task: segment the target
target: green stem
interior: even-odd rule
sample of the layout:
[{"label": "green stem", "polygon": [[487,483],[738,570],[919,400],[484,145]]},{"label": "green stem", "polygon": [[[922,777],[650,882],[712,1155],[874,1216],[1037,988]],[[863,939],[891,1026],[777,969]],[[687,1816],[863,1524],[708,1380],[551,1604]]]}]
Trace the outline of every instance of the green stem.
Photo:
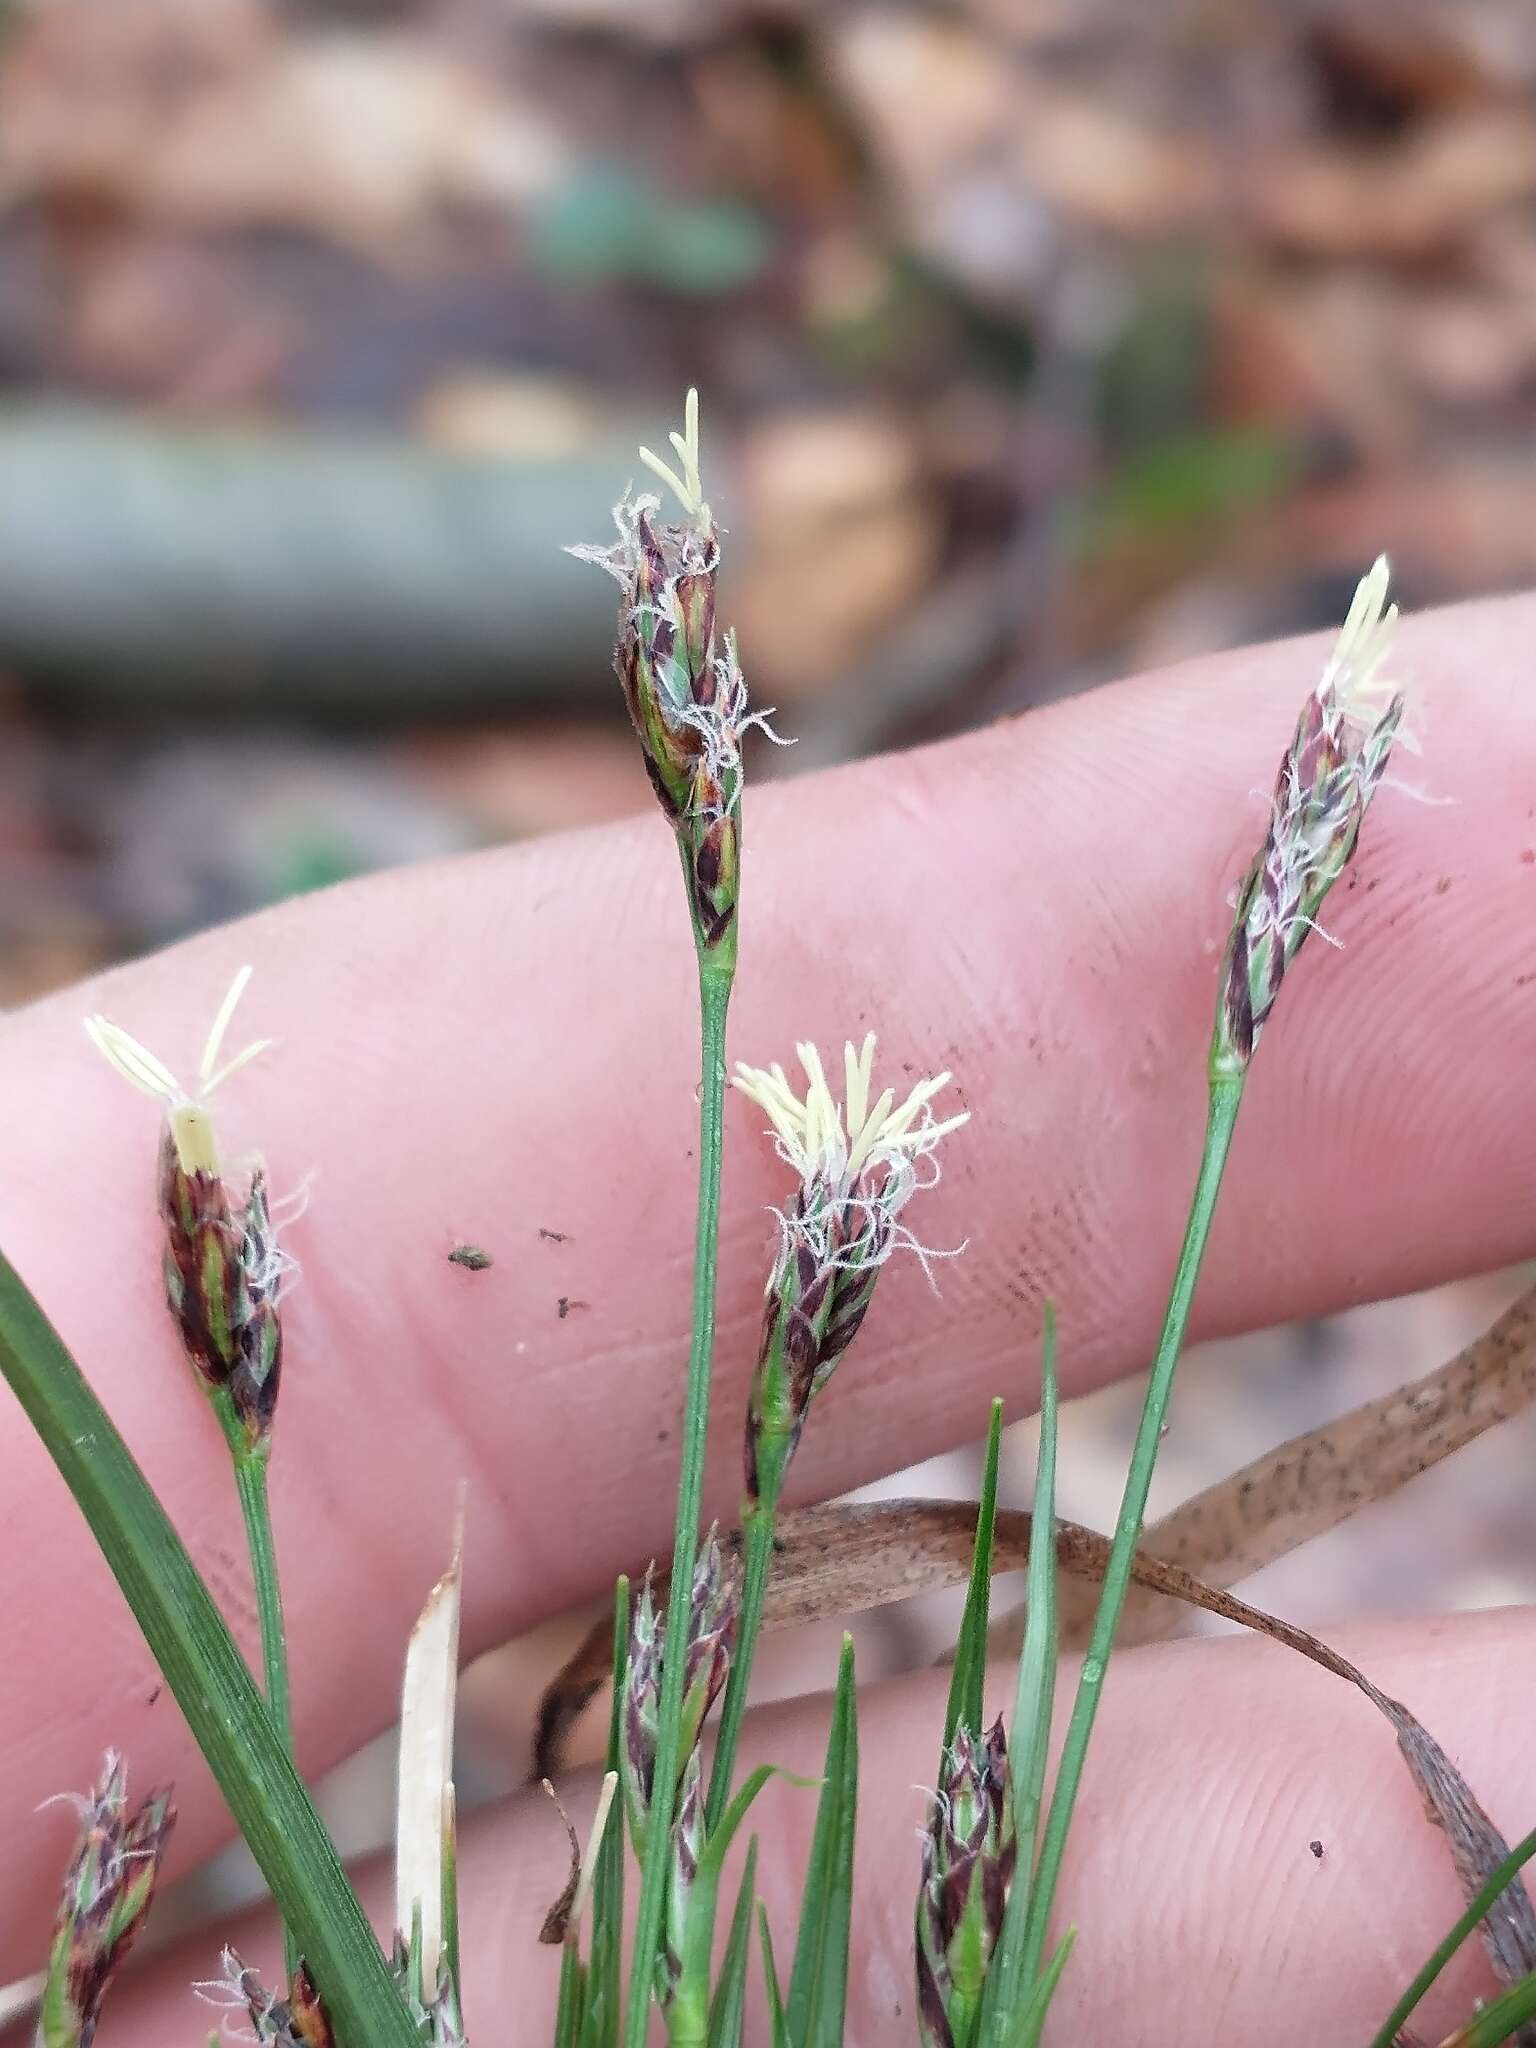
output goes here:
[{"label": "green stem", "polygon": [[[290,1757],[293,1753],[293,1728],[285,1627],[273,1536],[267,1480],[270,1442],[254,1446],[244,1443],[233,1452],[234,1470],[247,1536],[261,1637],[265,1691],[277,1735]],[[301,1957],[292,1930],[284,1923],[285,1970],[291,1985]]]},{"label": "green stem", "polygon": [[1372,2042],[1372,2048],[1392,2048],[1402,2028],[1448,1962],[1529,1860],[1536,1855],[1536,1829],[1526,1835],[1495,1869],[1459,1919],[1419,1971]]},{"label": "green stem", "polygon": [[1207,1123],[1201,1164],[1131,1459],[1090,1643],[1084,1659],[1049,1810],[1035,1882],[1022,1982],[1032,1982],[1039,1968],[1066,1842],[1111,1651],[1130,1581],[1134,1553],[1140,1537],[1151,1481],[1191,1306],[1242,1097],[1245,1071],[1212,1063]]},{"label": "green stem", "polygon": [[115,1427],[41,1309],[9,1262],[0,1255],[0,1368],[83,1513],[286,1921],[293,1927],[345,2048],[417,2048],[416,2032],[328,1835],[278,1738],[268,1709],[200,1574]]},{"label": "green stem", "polygon": [[644,2048],[659,1944],[680,1758],[680,1735],[693,1570],[698,1542],[714,1336],[725,1079],[725,1028],[732,983],[731,964],[715,964],[701,953],[699,974],[702,1066],[700,1101],[699,1174],[694,1276],[692,1340],[689,1359],[655,1761],[647,1842],[636,1921],[624,2039],[627,2048]]},{"label": "green stem", "polygon": [[729,1801],[737,1747],[745,1711],[756,1644],[761,1628],[767,1587],[772,1565],[777,1509],[776,1489],[743,1512],[744,1572],[736,1644],[723,1701],[706,1810],[706,1837],[713,1833]]}]

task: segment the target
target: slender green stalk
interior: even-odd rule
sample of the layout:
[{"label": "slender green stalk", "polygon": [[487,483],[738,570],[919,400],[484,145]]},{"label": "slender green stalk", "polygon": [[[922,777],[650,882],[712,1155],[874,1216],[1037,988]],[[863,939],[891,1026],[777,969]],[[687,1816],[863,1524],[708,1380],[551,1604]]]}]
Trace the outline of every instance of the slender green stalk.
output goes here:
[{"label": "slender green stalk", "polygon": [[[246,1530],[260,1630],[266,1696],[277,1735],[291,1757],[293,1753],[293,1729],[285,1627],[273,1536],[267,1480],[270,1442],[253,1447],[243,1443],[233,1450],[234,1473]],[[285,1970],[290,1984],[301,1957],[292,1930],[284,1923]]]},{"label": "slender green stalk", "polygon": [[123,1440],[41,1309],[9,1262],[0,1255],[0,1369],[74,1495],[287,1923],[293,1928],[345,2048],[417,2048],[416,2032],[332,1843],[274,1728],[271,1714],[199,1573]]},{"label": "slender green stalk", "polygon": [[693,1322],[682,1435],[682,1448],[648,1837],[635,1928],[624,2040],[627,2048],[644,2048],[660,1933],[676,1794],[693,1564],[698,1542],[714,1337],[725,1080],[725,1029],[735,961],[706,960],[701,949],[699,978],[702,1064],[700,1096],[699,1181],[693,1296]]},{"label": "slender green stalk", "polygon": [[1371,2048],[1392,2048],[1407,2020],[1458,1949],[1529,1860],[1536,1855],[1536,1830],[1532,1830],[1518,1843],[1494,1871],[1412,1981],[1371,2043]]},{"label": "slender green stalk", "polygon": [[1067,1838],[1108,1663],[1130,1581],[1133,1556],[1141,1532],[1151,1480],[1191,1306],[1242,1097],[1245,1071],[1212,1061],[1207,1122],[1201,1164],[1131,1459],[1090,1643],[1083,1662],[1045,1828],[1030,1914],[1022,1981],[1031,1982],[1039,1970]]},{"label": "slender green stalk", "polygon": [[729,1801],[736,1754],[745,1711],[756,1644],[761,1631],[767,1585],[771,1572],[777,1512],[776,1491],[743,1515],[744,1569],[736,1642],[722,1707],[706,1810],[706,1831],[714,1830]]}]

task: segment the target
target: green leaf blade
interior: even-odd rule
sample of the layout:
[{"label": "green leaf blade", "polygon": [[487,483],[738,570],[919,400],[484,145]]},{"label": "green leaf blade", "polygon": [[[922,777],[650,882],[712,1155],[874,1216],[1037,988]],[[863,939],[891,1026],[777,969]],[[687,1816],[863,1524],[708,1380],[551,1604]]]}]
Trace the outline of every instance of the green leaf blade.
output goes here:
[{"label": "green leaf blade", "polygon": [[757,1911],[761,1954],[769,2012],[771,2048],[791,2048],[782,1992],[776,1965],[771,1933],[765,1906],[759,1901]]},{"label": "green leaf blade", "polygon": [[416,2032],[329,1836],[277,1735],[272,1717],[201,1576],[121,1436],[16,1270],[0,1254],[0,1368],[80,1507],[309,1967],[346,2048],[417,2048]]},{"label": "green leaf blade", "polygon": [[992,1404],[973,1555],[965,1605],[956,1643],[944,1728],[944,1750],[951,1748],[957,1727],[964,1726],[973,1736],[981,1733],[990,1603],[990,1590],[1003,1406],[1000,1400]]},{"label": "green leaf blade", "polygon": [[1427,1960],[1372,2041],[1372,2048],[1392,2048],[1413,2012],[1458,1949],[1494,1905],[1507,1886],[1517,1879],[1519,1871],[1536,1855],[1536,1830],[1530,1831],[1491,1874],[1462,1915]]},{"label": "green leaf blade", "polygon": [[785,2013],[788,2036],[795,2048],[842,2048],[851,1925],[854,1840],[857,1814],[858,1744],[853,1642],[845,1635],[826,1754],[825,1771],[803,1895],[801,1917]]},{"label": "green leaf blade", "polygon": [[[1033,1883],[1050,1736],[1059,1641],[1054,1509],[1059,1410],[1054,1306],[1047,1302],[1042,1337],[1040,1427],[1028,1563],[1028,1604],[1025,1635],[1020,1655],[1010,1740],[1017,1860],[1001,1932],[986,1980],[978,2039],[982,2048],[1012,2048],[1023,2014],[1031,2009],[1037,1990],[1034,1980],[1045,1932],[1042,1915],[1036,1944]],[[1067,1942],[1046,1972],[1064,1966]]]},{"label": "green leaf blade", "polygon": [[755,1892],[757,1840],[754,1835],[749,1844],[726,1947],[709,2014],[708,2048],[741,2048],[745,2021],[746,1995]]},{"label": "green leaf blade", "polygon": [[[592,1930],[582,2034],[583,2048],[607,2048],[617,2038],[623,2011],[622,1961],[625,1875],[622,1797],[616,1797],[609,1811],[603,1839],[598,1852],[590,1905]],[[630,1628],[630,1584],[622,1575],[615,1586],[613,1629],[613,1676],[605,1770],[618,1771]]]}]

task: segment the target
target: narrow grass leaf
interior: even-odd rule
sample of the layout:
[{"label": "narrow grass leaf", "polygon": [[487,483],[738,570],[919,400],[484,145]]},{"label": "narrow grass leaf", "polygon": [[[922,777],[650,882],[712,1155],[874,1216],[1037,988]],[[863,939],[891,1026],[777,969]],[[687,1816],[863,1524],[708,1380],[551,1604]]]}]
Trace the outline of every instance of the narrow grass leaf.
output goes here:
[{"label": "narrow grass leaf", "polygon": [[587,1973],[582,1964],[575,1943],[567,1943],[563,1949],[554,2034],[554,2048],[579,2048],[583,2040],[584,2010],[586,2003]]},{"label": "narrow grass leaf", "polygon": [[0,1255],[0,1369],[74,1496],[118,1583],[332,2014],[340,2039],[351,2048],[416,2048],[416,2032],[331,1841],[276,1732],[268,1709],[204,1582],[123,1440],[41,1309],[9,1262]]},{"label": "narrow grass leaf", "polygon": [[[1054,1304],[1046,1303],[1042,1344],[1040,1429],[1028,1565],[1028,1612],[1024,1642],[1020,1656],[1011,1736],[1014,1756],[1015,1820],[1020,1856],[1019,1888],[1029,1903],[1042,1811],[1058,1656],[1058,1576],[1055,1536],[1055,1498],[1058,1434],[1058,1393]],[[1044,1924],[1040,1942],[1034,1948],[1028,1965],[1032,1972],[1043,1949]]]},{"label": "narrow grass leaf", "polygon": [[786,2010],[789,2037],[795,2048],[842,2048],[851,1922],[853,1852],[856,1820],[858,1760],[853,1642],[845,1635],[826,1755],[825,1772],[802,1901],[802,1910]]},{"label": "narrow grass leaf", "polygon": [[1514,1985],[1488,2004],[1461,2028],[1451,2035],[1441,2044],[1441,2048],[1495,2048],[1518,2035],[1523,2027],[1536,2016],[1536,1973]]},{"label": "narrow grass leaf", "polygon": [[1028,1558],[1028,1609],[1009,1738],[1012,1768],[1017,1862],[1000,1934],[983,1995],[979,2039],[985,2048],[1001,2048],[1013,2039],[1021,2007],[1033,1982],[1045,1934],[1043,1919],[1037,1934],[1031,1919],[1033,1880],[1049,1744],[1058,1652],[1057,1567],[1054,1514],[1058,1427],[1055,1306],[1046,1304],[1042,1337],[1040,1428]]},{"label": "narrow grass leaf", "polygon": [[724,1956],[710,2007],[707,2048],[741,2048],[744,2027],[749,1957],[755,1894],[757,1840],[754,1835],[749,1844]]},{"label": "narrow grass leaf", "polygon": [[1069,1927],[1046,1966],[1017,2022],[1010,2039],[1009,2048],[1036,2048],[1053,1998],[1076,1939],[1076,1928]]},{"label": "narrow grass leaf", "polygon": [[[806,1786],[813,1782],[792,1777],[775,1766],[759,1766],[740,1787],[699,1856],[689,1904],[671,2016],[673,2021],[685,2007],[704,2015],[713,1953],[718,1893],[723,1867],[735,1835],[755,1799],[774,1776],[788,1777],[791,1783]],[[697,2038],[691,2031],[686,2038]]]},{"label": "narrow grass leaf", "polygon": [[[592,1930],[583,2048],[607,2048],[618,2035],[622,2011],[622,1955],[624,1900],[624,1835],[621,1800],[610,1811],[598,1855],[592,1897]],[[630,1588],[628,1578],[620,1577],[616,1584],[613,1615],[613,1681],[605,1769],[618,1772],[630,1626]]]},{"label": "narrow grass leaf", "polygon": [[952,1745],[957,1727],[963,1725],[973,1736],[980,1733],[982,1721],[994,1531],[1003,1404],[1000,1400],[992,1403],[971,1570],[965,1605],[956,1642],[942,1744],[946,1752]]},{"label": "narrow grass leaf", "polygon": [[771,2048],[790,2048],[790,2038],[766,1908],[759,1902],[757,1910],[761,1952],[769,2012]]},{"label": "narrow grass leaf", "polygon": [[1492,1873],[1461,1916],[1416,1975],[1371,2044],[1371,2048],[1391,2048],[1408,2019],[1447,1964],[1516,1875],[1536,1853],[1536,1829],[1525,1836]]}]

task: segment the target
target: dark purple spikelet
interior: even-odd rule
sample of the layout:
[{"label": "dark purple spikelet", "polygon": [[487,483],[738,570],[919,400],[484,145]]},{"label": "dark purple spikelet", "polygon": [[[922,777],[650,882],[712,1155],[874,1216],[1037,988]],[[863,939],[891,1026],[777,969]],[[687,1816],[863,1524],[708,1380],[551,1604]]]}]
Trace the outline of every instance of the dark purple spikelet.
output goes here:
[{"label": "dark purple spikelet", "polygon": [[695,769],[704,753],[706,716],[719,697],[715,664],[715,584],[720,548],[712,525],[658,523],[645,500],[632,507],[632,537],[608,555],[609,566],[626,571],[614,665],[662,808],[676,826],[685,818],[692,800]]},{"label": "dark purple spikelet", "polygon": [[740,786],[739,738],[746,711],[745,687],[730,639],[724,656],[716,654],[715,589],[720,544],[708,523],[657,524],[644,501],[632,508],[632,538],[607,557],[625,586],[614,661],[654,791],[679,840],[689,878],[695,922],[706,950],[716,951],[731,934],[736,911],[739,840],[736,812]]},{"label": "dark purple spikelet", "polygon": [[[689,1759],[697,1750],[704,1722],[728,1675],[740,1599],[735,1579],[728,1569],[713,1527],[700,1547],[692,1583],[679,1756],[679,1783],[685,1778]],[[622,1714],[621,1778],[626,1810],[637,1854],[643,1857],[653,1786],[665,1650],[665,1626],[648,1575],[634,1608]]]},{"label": "dark purple spikelet", "polygon": [[122,1078],[160,1104],[165,1117],[158,1168],[158,1202],[166,1235],[163,1262],[168,1301],[186,1353],[204,1383],[215,1392],[221,1420],[235,1448],[237,1430],[251,1449],[266,1444],[278,1390],[282,1347],[276,1300],[288,1265],[276,1243],[263,1170],[254,1168],[243,1194],[236,1194],[224,1176],[210,1100],[220,1086],[270,1047],[271,1039],[259,1038],[220,1064],[226,1032],[252,973],[248,965],[236,972],[207,1037],[193,1089],[185,1089],[168,1066],[136,1038],[100,1012],[85,1019],[86,1035]]},{"label": "dark purple spikelet", "polygon": [[672,1828],[672,1853],[669,1861],[662,1944],[658,1960],[656,1984],[658,2002],[664,2011],[669,2007],[681,1977],[688,1919],[705,1839],[704,1787],[700,1754],[696,1747],[690,1751],[681,1782],[677,1811]]},{"label": "dark purple spikelet", "polygon": [[1304,705],[1289,749],[1279,767],[1266,837],[1238,892],[1224,966],[1212,1060],[1223,1070],[1241,1071],[1251,1058],[1289,966],[1317,921],[1324,899],[1353,856],[1365,814],[1401,732],[1406,700],[1399,691],[1374,704],[1384,689],[1375,672],[1387,655],[1397,608],[1384,609],[1389,569],[1382,557],[1362,581],[1322,681]]},{"label": "dark purple spikelet", "polygon": [[64,1883],[38,2021],[37,2040],[41,2048],[89,2048],[109,1985],[130,1951],[147,1918],[157,1877],[174,1823],[169,1792],[158,1792],[128,1813],[125,1773],[120,1759],[109,1757],[100,1785],[81,1804],[83,1830]]},{"label": "dark purple spikelet", "polygon": [[940,1778],[923,1847],[923,1869],[916,1916],[916,1970],[919,2029],[924,2048],[961,2048],[971,2035],[980,2006],[987,1969],[1001,1930],[1016,1857],[1010,1769],[1001,1717],[980,1742],[962,1727],[942,1760]]},{"label": "dark purple spikelet", "polygon": [[822,1391],[861,1326],[889,1249],[891,1222],[881,1200],[887,1171],[879,1166],[844,1191],[830,1189],[819,1180],[800,1190],[785,1213],[788,1252],[778,1287],[768,1297],[745,1425],[744,1470],[747,1503],[757,1504],[767,1488],[776,1494],[796,1450],[813,1397]]},{"label": "dark purple spikelet", "polygon": [[228,1983],[245,2008],[260,2048],[335,2048],[336,2036],[323,2002],[304,1962],[298,1964],[286,1999],[268,1989],[255,1971],[247,1967],[233,1947],[224,1952],[224,1966]]},{"label": "dark purple spikelet", "polygon": [[702,494],[698,474],[697,397],[688,393],[685,434],[671,437],[684,467],[681,476],[642,449],[642,456],[680,499],[685,516],[677,522],[662,521],[660,501],[649,495],[621,502],[614,515],[620,538],[611,548],[575,547],[568,551],[607,569],[622,590],[614,663],[652,787],[678,839],[688,881],[691,910],[701,952],[728,963],[734,960],[740,846],[738,812],[742,782],[741,743],[745,730],[766,720],[751,713],[733,635],[717,633],[716,586],[720,560],[719,536]]},{"label": "dark purple spikelet", "polygon": [[161,1141],[160,1206],[166,1233],[164,1268],[168,1302],[187,1356],[207,1386],[225,1393],[251,1445],[261,1444],[270,1432],[279,1387],[282,1341],[277,1291],[285,1268],[274,1237],[263,1173],[256,1169],[243,1200],[235,1200],[220,1173],[185,1168],[169,1128]]}]

